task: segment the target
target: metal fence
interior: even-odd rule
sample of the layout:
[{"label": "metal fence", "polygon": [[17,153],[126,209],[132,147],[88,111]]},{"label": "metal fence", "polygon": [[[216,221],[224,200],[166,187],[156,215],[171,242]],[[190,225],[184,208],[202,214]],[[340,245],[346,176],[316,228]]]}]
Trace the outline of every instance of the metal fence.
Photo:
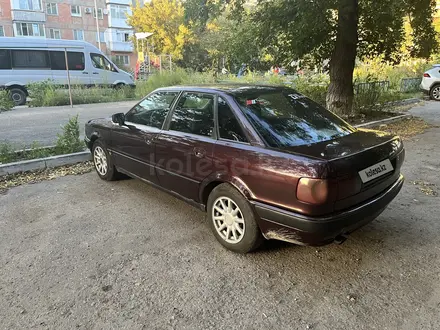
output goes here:
[{"label": "metal fence", "polygon": [[390,85],[390,81],[376,81],[372,82],[356,83],[354,86],[354,90],[356,94],[357,94],[373,90],[379,90],[386,91],[389,89]]},{"label": "metal fence", "polygon": [[401,92],[405,93],[408,92],[415,92],[419,90],[422,79],[423,78],[404,78],[401,80],[400,91]]}]

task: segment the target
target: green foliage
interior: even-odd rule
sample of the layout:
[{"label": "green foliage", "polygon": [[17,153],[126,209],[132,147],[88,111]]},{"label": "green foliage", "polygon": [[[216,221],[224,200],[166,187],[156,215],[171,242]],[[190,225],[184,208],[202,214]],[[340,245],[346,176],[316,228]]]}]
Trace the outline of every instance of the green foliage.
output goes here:
[{"label": "green foliage", "polygon": [[9,144],[7,143],[0,143],[0,164],[4,164],[6,163],[13,162],[17,159],[16,158],[13,147]]},{"label": "green foliage", "polygon": [[67,124],[62,127],[63,133],[58,135],[58,137],[55,149],[58,154],[65,154],[78,152],[83,151],[85,147],[84,142],[80,140],[80,133],[78,119],[78,115],[70,118]]},{"label": "green foliage", "polygon": [[[132,99],[135,97],[135,92],[131,86],[125,86],[121,88],[88,88],[84,86],[72,86],[72,98],[73,104],[87,104],[94,103],[111,102]],[[30,84],[28,88],[31,99],[29,106],[33,107],[69,105],[70,102],[68,89],[62,88],[57,88],[49,81]]]},{"label": "green foliage", "polygon": [[0,112],[4,111],[8,111],[12,109],[15,105],[13,101],[11,99],[9,92],[6,90],[0,90]]},{"label": "green foliage", "polygon": [[163,71],[162,73],[158,73],[151,76],[145,81],[138,81],[136,85],[136,98],[142,98],[154,90],[158,88],[176,85],[187,85],[204,84],[211,83],[215,82],[215,77],[208,73],[202,73],[192,72],[187,70],[181,69],[177,69],[174,71]]},{"label": "green foliage", "polygon": [[312,75],[304,76],[299,77],[293,81],[293,87],[301,93],[305,95],[324,107],[326,106],[326,96],[329,84],[329,76],[321,74],[316,75]]}]

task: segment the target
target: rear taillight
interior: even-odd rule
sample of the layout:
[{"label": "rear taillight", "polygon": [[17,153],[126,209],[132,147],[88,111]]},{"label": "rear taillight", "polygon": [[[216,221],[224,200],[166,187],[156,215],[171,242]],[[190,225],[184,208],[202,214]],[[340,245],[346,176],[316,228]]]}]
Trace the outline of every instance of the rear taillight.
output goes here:
[{"label": "rear taillight", "polygon": [[431,77],[428,73],[424,73],[423,77],[430,78]]},{"label": "rear taillight", "polygon": [[328,200],[329,190],[328,180],[305,178],[301,178],[298,183],[297,190],[297,199],[304,202],[312,204],[322,204]]}]

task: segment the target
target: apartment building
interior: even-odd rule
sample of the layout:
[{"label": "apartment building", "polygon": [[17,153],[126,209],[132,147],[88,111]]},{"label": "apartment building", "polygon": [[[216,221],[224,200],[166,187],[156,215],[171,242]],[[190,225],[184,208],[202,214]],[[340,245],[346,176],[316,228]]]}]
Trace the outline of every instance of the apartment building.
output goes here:
[{"label": "apartment building", "polygon": [[[98,9],[96,13],[94,0],[0,0],[0,36],[8,36],[42,38],[83,40],[93,44],[115,60],[120,65],[134,67],[136,63],[136,57],[133,51],[133,46],[130,39],[134,32],[126,23],[126,14],[130,12],[130,6],[133,0],[96,0]],[[96,18],[98,18],[99,34],[97,29]]]}]

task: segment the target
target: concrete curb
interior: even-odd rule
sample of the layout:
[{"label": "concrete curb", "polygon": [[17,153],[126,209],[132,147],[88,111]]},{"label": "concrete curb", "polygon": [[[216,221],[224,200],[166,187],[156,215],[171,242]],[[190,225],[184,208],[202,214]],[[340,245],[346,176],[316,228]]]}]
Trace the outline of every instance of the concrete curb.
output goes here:
[{"label": "concrete curb", "polygon": [[408,105],[417,103],[425,101],[421,98],[410,98],[408,99],[407,99],[385,103],[385,105],[392,105],[396,106],[401,105]]},{"label": "concrete curb", "polygon": [[402,120],[404,119],[413,117],[413,116],[409,114],[404,114],[406,115],[401,115],[393,117],[371,122],[355,125],[355,127],[360,128],[366,128],[371,127],[378,126],[382,124],[386,124]]},{"label": "concrete curb", "polygon": [[10,174],[39,170],[67,165],[70,165],[78,163],[87,161],[92,159],[90,151],[83,151],[83,152],[54,156],[43,158],[23,161],[12,163],[4,164],[0,165],[0,176],[4,176]]}]

